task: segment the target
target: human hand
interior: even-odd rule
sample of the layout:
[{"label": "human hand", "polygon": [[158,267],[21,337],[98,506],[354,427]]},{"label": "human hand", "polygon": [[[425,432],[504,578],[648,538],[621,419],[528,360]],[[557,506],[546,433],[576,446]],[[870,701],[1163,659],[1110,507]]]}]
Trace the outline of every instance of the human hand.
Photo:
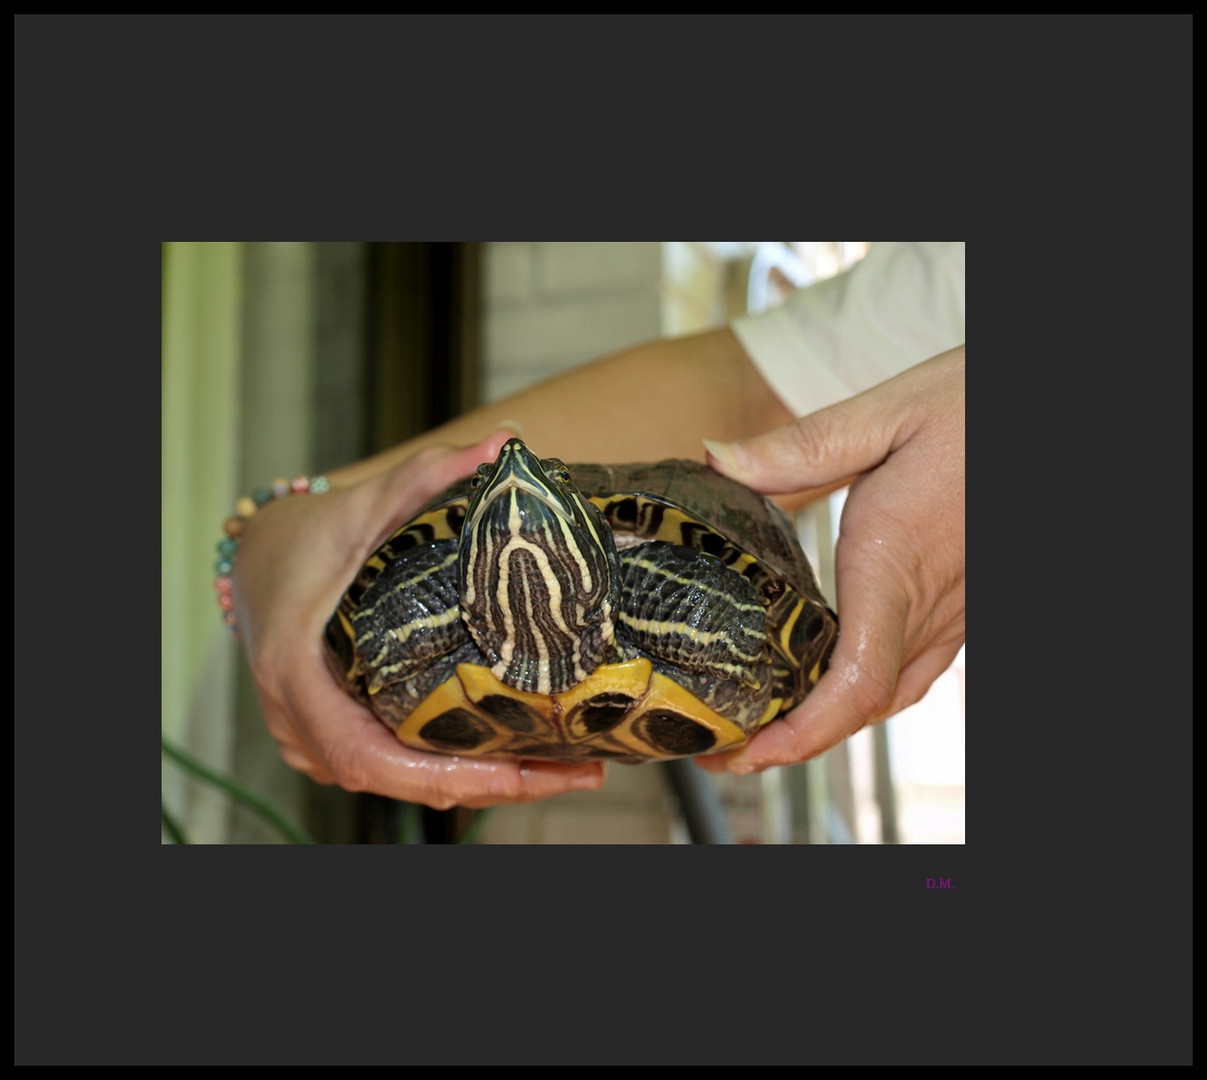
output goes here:
[{"label": "human hand", "polygon": [[850,481],[834,557],[840,634],[826,672],[801,705],[765,727],[739,750],[696,760],[709,771],[747,773],[814,758],[870,723],[879,723],[922,698],[936,678],[953,662],[965,639],[965,350],[962,346],[919,365],[859,395],[760,436],[730,444],[706,444],[712,467],[764,493],[815,496]]},{"label": "human hand", "polygon": [[457,805],[473,808],[539,799],[576,789],[597,789],[604,781],[604,765],[479,760],[423,753],[404,746],[384,724],[351,698],[330,674],[322,653],[323,630],[343,592],[372,551],[431,498],[496,455],[511,431],[498,431],[476,446],[455,450],[447,447],[429,448],[381,474],[319,494],[286,498],[267,504],[249,520],[241,537],[234,572],[235,611],[267,727],[287,764],[319,782],[444,809]]}]

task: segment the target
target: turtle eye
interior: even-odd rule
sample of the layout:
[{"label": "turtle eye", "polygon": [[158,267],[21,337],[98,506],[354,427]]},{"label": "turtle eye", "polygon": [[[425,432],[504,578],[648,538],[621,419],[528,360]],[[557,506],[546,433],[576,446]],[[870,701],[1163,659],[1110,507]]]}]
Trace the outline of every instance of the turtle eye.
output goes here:
[{"label": "turtle eye", "polygon": [[469,479],[470,490],[478,489],[493,469],[493,465],[487,463],[479,466],[475,473]]}]

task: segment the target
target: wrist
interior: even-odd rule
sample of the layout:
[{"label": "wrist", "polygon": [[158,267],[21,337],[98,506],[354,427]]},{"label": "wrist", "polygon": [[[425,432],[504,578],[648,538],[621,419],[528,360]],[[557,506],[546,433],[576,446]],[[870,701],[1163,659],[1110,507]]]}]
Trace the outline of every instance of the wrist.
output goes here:
[{"label": "wrist", "polygon": [[300,474],[291,481],[280,478],[274,479],[270,485],[256,489],[251,495],[245,495],[236,500],[235,511],[223,524],[223,537],[217,544],[217,558],[213,565],[216,597],[223,621],[235,638],[239,636],[233,596],[233,573],[239,545],[247,524],[261,508],[274,501],[295,494],[319,494],[328,490],[331,485],[326,476],[309,477]]}]

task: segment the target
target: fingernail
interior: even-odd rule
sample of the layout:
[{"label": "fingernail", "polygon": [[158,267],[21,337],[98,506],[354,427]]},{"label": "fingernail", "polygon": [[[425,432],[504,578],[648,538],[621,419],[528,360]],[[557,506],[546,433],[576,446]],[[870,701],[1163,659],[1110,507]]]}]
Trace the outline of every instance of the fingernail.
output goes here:
[{"label": "fingernail", "polygon": [[573,776],[570,787],[575,790],[593,790],[601,786],[606,775],[606,768],[603,764]]},{"label": "fingernail", "polygon": [[739,445],[705,439],[701,439],[707,453],[722,470],[730,470],[741,471],[745,469],[748,460],[745,452]]},{"label": "fingernail", "polygon": [[510,430],[516,435],[522,438],[524,434],[522,425],[517,421],[513,419],[506,419],[499,422],[498,426]]}]

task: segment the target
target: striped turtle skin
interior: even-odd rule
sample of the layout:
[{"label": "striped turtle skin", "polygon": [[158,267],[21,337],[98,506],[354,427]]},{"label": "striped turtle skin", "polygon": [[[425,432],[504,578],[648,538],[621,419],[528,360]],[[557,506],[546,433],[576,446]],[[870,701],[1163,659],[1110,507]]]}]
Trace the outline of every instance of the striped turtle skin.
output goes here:
[{"label": "striped turtle skin", "polygon": [[730,750],[803,699],[825,669],[839,630],[787,517],[771,501],[695,462],[680,460],[628,465],[566,465],[557,458],[539,459],[516,437],[468,480],[453,487],[389,537],[361,568],[326,627],[323,649],[335,677],[411,748],[453,755],[636,763]]}]

